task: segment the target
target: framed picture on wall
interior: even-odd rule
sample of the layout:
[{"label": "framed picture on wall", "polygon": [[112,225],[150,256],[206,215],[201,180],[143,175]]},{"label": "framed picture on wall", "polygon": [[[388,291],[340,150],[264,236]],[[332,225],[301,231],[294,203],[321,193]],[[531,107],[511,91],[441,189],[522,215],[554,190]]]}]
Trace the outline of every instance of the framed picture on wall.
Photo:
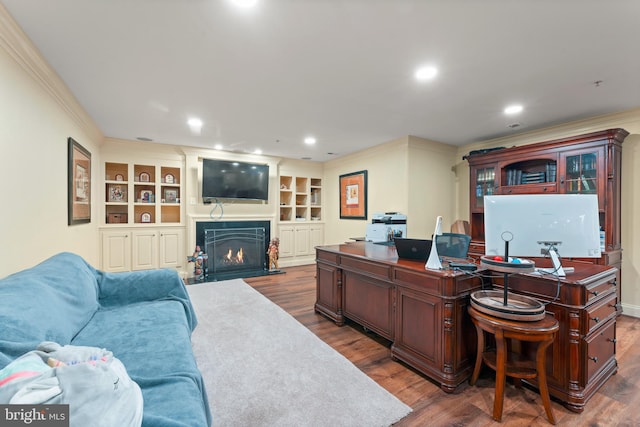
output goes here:
[{"label": "framed picture on wall", "polygon": [[91,222],[91,153],[71,137],[68,137],[68,225],[73,225]]},{"label": "framed picture on wall", "polygon": [[339,176],[340,212],[340,219],[367,219],[367,171],[364,170]]}]

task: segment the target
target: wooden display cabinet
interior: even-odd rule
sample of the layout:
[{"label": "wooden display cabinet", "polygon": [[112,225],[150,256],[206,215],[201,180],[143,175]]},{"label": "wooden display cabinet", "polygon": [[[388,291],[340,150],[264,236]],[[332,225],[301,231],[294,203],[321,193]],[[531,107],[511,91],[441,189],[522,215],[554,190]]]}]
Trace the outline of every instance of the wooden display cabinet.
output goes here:
[{"label": "wooden display cabinet", "polygon": [[[622,143],[629,133],[623,129],[611,129],[582,135],[532,144],[472,153],[465,157],[470,165],[470,220],[472,239],[468,255],[477,259],[485,253],[484,207],[483,201],[484,195],[537,194],[594,194],[598,196],[600,224],[605,236],[603,255],[598,259],[583,258],[578,261],[612,266],[618,269],[617,280],[618,302],[621,297],[621,195],[621,177]],[[618,305],[619,314],[622,308]]]}]

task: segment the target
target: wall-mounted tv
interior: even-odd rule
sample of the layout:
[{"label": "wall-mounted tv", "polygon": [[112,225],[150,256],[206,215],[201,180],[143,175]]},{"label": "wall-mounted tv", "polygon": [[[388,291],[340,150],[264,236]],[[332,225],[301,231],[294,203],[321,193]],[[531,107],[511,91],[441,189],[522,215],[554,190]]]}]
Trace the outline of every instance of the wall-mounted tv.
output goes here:
[{"label": "wall-mounted tv", "polygon": [[202,197],[204,202],[209,202],[213,199],[236,199],[259,200],[268,200],[269,164],[258,164],[225,160],[207,159],[203,159],[202,176]]}]

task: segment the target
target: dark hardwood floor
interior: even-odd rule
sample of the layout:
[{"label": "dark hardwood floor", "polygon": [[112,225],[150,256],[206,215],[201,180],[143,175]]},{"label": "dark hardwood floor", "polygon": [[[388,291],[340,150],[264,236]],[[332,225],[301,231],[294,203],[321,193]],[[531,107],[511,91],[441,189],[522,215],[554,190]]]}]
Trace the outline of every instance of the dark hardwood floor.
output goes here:
[{"label": "dark hardwood floor", "polygon": [[[461,385],[455,393],[449,394],[441,390],[437,384],[402,363],[391,360],[389,342],[351,323],[341,327],[314,311],[315,295],[315,264],[283,269],[284,274],[243,279],[249,284],[294,317],[388,391],[413,408],[413,412],[395,425],[400,427],[417,426],[535,426],[549,425],[539,395],[527,387],[517,389],[509,382],[506,388],[502,424],[492,420],[494,389],[494,372],[484,367],[476,386]],[[570,411],[556,401],[551,404],[559,426],[640,426],[640,334],[640,319],[622,315],[617,320],[617,356],[619,370],[589,401],[584,412],[579,414]]]}]

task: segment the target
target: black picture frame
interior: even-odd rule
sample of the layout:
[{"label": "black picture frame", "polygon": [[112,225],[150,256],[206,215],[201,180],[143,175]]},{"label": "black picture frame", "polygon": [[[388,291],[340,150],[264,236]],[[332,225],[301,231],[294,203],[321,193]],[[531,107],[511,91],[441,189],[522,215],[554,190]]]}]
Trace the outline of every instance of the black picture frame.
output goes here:
[{"label": "black picture frame", "polygon": [[367,170],[363,170],[356,172],[350,173],[339,176],[340,214],[340,219],[354,219],[358,220],[367,219]]},{"label": "black picture frame", "polygon": [[91,221],[91,153],[71,137],[68,137],[68,150],[68,226],[92,222]]}]

